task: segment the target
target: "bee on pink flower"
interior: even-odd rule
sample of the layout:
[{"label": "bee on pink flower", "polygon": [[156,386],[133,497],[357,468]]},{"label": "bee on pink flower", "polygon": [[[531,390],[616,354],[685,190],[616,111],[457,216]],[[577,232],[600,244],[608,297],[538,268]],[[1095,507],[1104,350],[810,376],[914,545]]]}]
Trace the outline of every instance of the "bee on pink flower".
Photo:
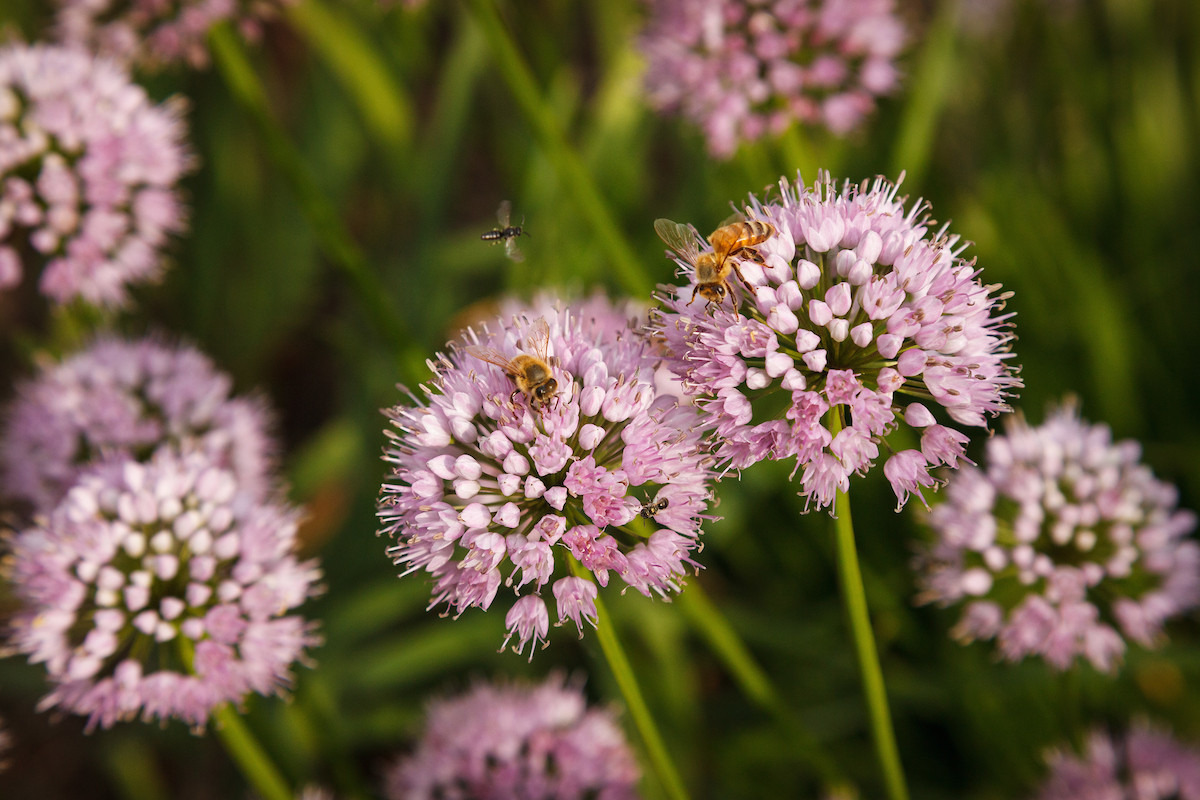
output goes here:
[{"label": "bee on pink flower", "polygon": [[[986,428],[988,418],[1009,409],[1006,399],[1020,383],[1010,362],[1009,315],[1001,313],[1003,296],[981,282],[977,266],[960,258],[964,246],[944,228],[932,230],[920,201],[906,211],[896,186],[884,180],[838,188],[827,174],[810,187],[781,181],[776,200],[749,199],[745,218],[771,226],[775,233],[755,246],[755,258],[740,259],[738,273],[719,303],[694,304],[695,266],[686,259],[675,259],[689,285],[664,287],[651,329],[666,343],[666,362],[701,411],[719,462],[736,471],[762,460],[795,459],[802,495],[819,509],[832,505],[837,490],[847,490],[851,474],[865,474],[879,458],[900,505],[936,483],[930,469],[963,461],[967,436],[951,424]],[[919,432],[920,448],[892,449],[887,436],[902,424]],[[830,431],[829,413],[842,417],[837,436]]]},{"label": "bee on pink flower", "polygon": [[[433,601],[456,615],[473,606],[489,609],[503,585],[516,596],[505,622],[519,652],[546,639],[551,618],[547,603],[552,588],[558,623],[596,624],[596,585],[570,573],[572,558],[604,586],[614,574],[625,584],[646,595],[679,591],[696,549],[708,499],[709,462],[702,450],[696,409],[659,390],[654,374],[659,359],[646,341],[624,328],[624,317],[615,310],[598,314],[592,300],[580,307],[539,307],[536,320],[524,313],[471,331],[436,360],[434,380],[422,388],[424,395],[387,411],[394,428],[384,456],[393,468],[383,487],[377,511],[385,533],[396,539],[387,552],[404,573],[426,572],[433,581]],[[530,337],[537,339],[556,387],[552,401],[544,403],[519,390],[508,371],[471,353],[516,353],[530,350]],[[668,501],[647,520],[639,512],[656,497]]]}]

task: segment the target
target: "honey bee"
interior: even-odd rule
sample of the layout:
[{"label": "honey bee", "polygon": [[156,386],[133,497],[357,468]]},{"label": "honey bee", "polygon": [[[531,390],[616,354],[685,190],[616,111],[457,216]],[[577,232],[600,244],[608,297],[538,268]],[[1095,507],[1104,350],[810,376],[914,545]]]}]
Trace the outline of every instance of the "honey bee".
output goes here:
[{"label": "honey bee", "polygon": [[694,267],[696,279],[695,292],[688,305],[698,296],[703,297],[709,305],[722,302],[732,289],[729,280],[730,273],[736,273],[739,279],[745,282],[736,261],[740,258],[748,258],[761,263],[762,258],[753,248],[773,236],[775,231],[772,224],[758,220],[742,220],[723,225],[711,233],[707,240],[713,248],[712,252],[699,253],[695,233],[691,227],[665,219],[659,219],[655,221],[655,231],[683,260]]},{"label": "honey bee", "polygon": [[669,505],[669,498],[659,497],[652,501],[648,500],[643,502],[640,513],[643,518],[650,519],[659,513],[665,510]]},{"label": "honey bee", "polygon": [[540,411],[556,396],[558,385],[553,375],[548,356],[549,326],[544,318],[538,318],[531,326],[525,338],[526,345],[533,353],[519,353],[511,358],[492,348],[473,345],[464,348],[468,354],[499,367],[514,381],[516,388],[510,397],[510,401],[519,393],[524,393],[534,411]]},{"label": "honey bee", "polygon": [[501,202],[497,214],[499,227],[481,234],[481,239],[495,243],[505,241],[505,253],[508,258],[515,262],[523,261],[524,256],[518,248],[515,239],[522,234],[529,235],[521,226],[511,226],[510,222],[511,204],[506,200]]}]

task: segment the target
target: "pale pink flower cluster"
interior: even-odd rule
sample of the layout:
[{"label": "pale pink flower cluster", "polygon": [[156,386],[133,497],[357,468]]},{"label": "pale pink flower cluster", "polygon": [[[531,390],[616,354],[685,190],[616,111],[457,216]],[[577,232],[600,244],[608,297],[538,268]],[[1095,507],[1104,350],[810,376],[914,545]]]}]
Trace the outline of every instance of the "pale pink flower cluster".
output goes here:
[{"label": "pale pink flower cluster", "polygon": [[82,475],[55,509],[13,539],[7,574],[21,607],[12,620],[11,645],[34,663],[44,663],[53,688],[40,706],[61,708],[88,717],[88,729],[138,717],[146,720],[178,718],[193,726],[203,726],[216,705],[240,701],[247,692],[276,693],[289,682],[291,665],[318,641],[309,622],[290,612],[312,594],[319,574],[314,564],[295,559],[296,511],[240,491],[238,478],[197,451],[183,456],[163,450],[147,463],[107,462]]},{"label": "pale pink flower cluster", "polygon": [[386,775],[385,795],[388,800],[478,800],[482,798],[534,800],[632,800],[637,797],[636,785],[639,775],[635,759],[610,711],[588,707],[581,689],[569,685],[561,676],[552,676],[537,686],[479,684],[463,695],[431,702],[424,730],[414,752],[397,763]]},{"label": "pale pink flower cluster", "polygon": [[1168,733],[1140,724],[1124,735],[1096,731],[1089,737],[1083,757],[1066,750],[1055,751],[1049,756],[1050,773],[1037,796],[1037,800],[1200,800],[1200,749],[1180,743]]},{"label": "pale pink flower cluster", "polygon": [[272,447],[267,410],[260,400],[231,397],[231,378],[217,370],[208,357],[191,347],[170,345],[153,339],[128,340],[106,335],[57,364],[45,364],[36,377],[17,386],[17,397],[6,413],[0,445],[0,493],[48,513],[62,498],[83,471],[99,461],[130,458],[144,461],[160,450],[205,452],[213,464],[234,471],[241,489],[261,498],[271,489]]},{"label": "pale pink flower cluster", "polygon": [[162,248],[184,225],[184,212],[176,184],[192,164],[178,102],[155,106],[116,64],[70,48],[14,44],[0,47],[0,289],[19,283],[24,268],[45,265],[39,282],[42,293],[61,304],[77,299],[99,306],[119,306],[127,303],[127,285],[157,279],[162,272]]},{"label": "pale pink flower cluster", "polygon": [[387,412],[394,427],[384,454],[393,471],[383,487],[378,512],[385,533],[397,539],[388,552],[406,573],[424,571],[433,578],[433,605],[445,604],[455,615],[472,606],[489,609],[503,583],[518,597],[505,620],[519,652],[547,638],[550,620],[546,596],[553,592],[559,625],[568,620],[579,628],[596,622],[596,584],[569,571],[572,558],[604,586],[612,573],[642,594],[678,592],[692,559],[708,499],[709,467],[701,450],[696,411],[671,395],[660,394],[654,382],[657,359],[646,342],[628,330],[617,312],[595,313],[552,307],[541,309],[549,332],[547,351],[558,394],[543,408],[533,408],[507,372],[469,352],[463,346],[486,347],[508,358],[538,350],[530,338],[536,321],[523,314],[471,332],[438,360],[424,400],[414,399]]},{"label": "pale pink flower cluster", "polygon": [[[745,284],[731,271],[732,292],[720,303],[707,304],[690,285],[665,287],[653,326],[667,345],[669,365],[701,410],[715,440],[717,458],[735,470],[763,460],[796,458],[802,495],[819,509],[832,505],[837,490],[847,490],[851,474],[865,474],[883,453],[885,473],[900,503],[937,483],[929,471],[940,465],[957,466],[964,458],[965,434],[945,423],[986,428],[988,418],[1008,409],[1006,398],[1020,384],[1010,363],[1008,322],[997,287],[981,283],[979,267],[961,257],[964,245],[944,227],[932,230],[921,201],[906,211],[896,186],[880,178],[870,184],[837,186],[826,173],[811,187],[781,181],[777,199],[763,202],[752,196],[745,215],[773,225],[775,234],[756,247],[761,265],[744,254],[734,255]],[[892,449],[885,437],[903,423],[919,436],[919,448]],[[684,276],[694,279],[696,266],[685,257],[677,258]],[[834,435],[830,415],[837,414],[840,430]],[[712,249],[696,235],[696,248]]]},{"label": "pale pink flower cluster", "polygon": [[996,639],[1000,654],[1011,661],[1038,655],[1058,669],[1069,668],[1078,656],[1109,672],[1121,661],[1128,639],[1148,647],[1160,641],[1165,620],[1200,605],[1200,545],[1188,536],[1197,524],[1194,513],[1178,509],[1176,488],[1157,479],[1140,461],[1140,447],[1133,441],[1114,442],[1108,426],[1087,424],[1069,404],[1036,428],[1014,418],[1005,435],[990,439],[982,467],[963,467],[950,478],[944,501],[932,509],[927,520],[939,539],[917,559],[924,603],[963,604],[963,614],[954,632],[960,640]]},{"label": "pale pink flower cluster", "polygon": [[293,0],[56,0],[59,7],[57,19],[58,36],[63,41],[135,66],[155,68],[185,62],[194,67],[205,67],[209,60],[207,37],[212,28],[227,21],[234,24],[243,36],[252,40],[260,35],[262,22],[277,15],[280,9]]},{"label": "pale pink flower cluster", "polygon": [[900,78],[894,62],[907,36],[890,0],[649,0],[651,20],[640,44],[648,62],[646,82],[650,103],[661,110],[682,114],[702,127],[713,156],[731,156],[740,144],[785,131],[794,122],[824,126],[839,135],[855,129],[873,108],[877,97],[895,91]]}]

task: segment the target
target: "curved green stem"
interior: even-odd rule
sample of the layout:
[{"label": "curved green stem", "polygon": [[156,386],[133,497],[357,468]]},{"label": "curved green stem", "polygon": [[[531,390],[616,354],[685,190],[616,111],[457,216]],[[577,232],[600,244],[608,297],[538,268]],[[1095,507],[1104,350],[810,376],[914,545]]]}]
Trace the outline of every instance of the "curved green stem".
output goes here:
[{"label": "curved green stem", "polygon": [[522,57],[496,12],[491,0],[469,0],[468,4],[492,51],[498,68],[556,172],[570,187],[571,193],[596,232],[600,246],[606,250],[615,274],[627,290],[634,296],[648,296],[652,287],[632,248],[621,231],[594,181],[578,155],[571,147],[552,111],[545,103],[532,72]]},{"label": "curved green stem", "polygon": [[[884,776],[888,797],[892,800],[907,800],[908,794],[893,730],[882,672],[869,616],[865,591],[857,555],[848,493],[837,490],[835,502],[835,530],[840,582],[853,637],[875,746]],[[829,411],[826,425],[835,438],[842,428],[840,409],[836,407]]]},{"label": "curved green stem", "polygon": [[797,746],[797,755],[815,769],[826,784],[832,786],[844,783],[845,779],[833,759],[791,711],[773,684],[727,619],[713,604],[698,581],[692,581],[676,600],[681,610],[723,663],[748,699],[788,730]]},{"label": "curved green stem", "polygon": [[[287,783],[266,752],[244,724],[238,712],[228,703],[223,703],[214,710],[212,714],[217,735],[231,757],[237,764],[250,785],[254,787],[264,800],[293,800],[293,794]],[[179,655],[188,673],[194,672],[194,647],[192,641],[185,637],[177,637]]]},{"label": "curved green stem", "polygon": [[293,800],[293,793],[264,750],[245,725],[237,711],[227,703],[217,709],[213,715],[216,725],[216,732],[229,754],[238,765],[246,779],[265,800]]},{"label": "curved green stem", "polygon": [[405,351],[411,340],[401,323],[402,316],[389,300],[390,295],[371,268],[366,257],[342,221],[337,210],[323,192],[301,155],[272,116],[265,87],[249,61],[239,40],[226,23],[214,28],[210,34],[210,43],[215,64],[235,98],[257,125],[268,155],[290,184],[320,248],[327,258],[345,274],[369,318],[397,354],[403,354],[420,363],[422,358]]},{"label": "curved green stem", "polygon": [[[686,800],[688,796],[685,786],[669,755],[662,738],[642,694],[631,665],[616,635],[615,629],[601,599],[598,595],[595,601],[597,612],[596,632],[601,648],[625,700],[627,708],[642,739],[650,765],[668,797],[674,800]],[[593,576],[575,559],[569,556],[571,571],[575,576],[591,581]]]}]

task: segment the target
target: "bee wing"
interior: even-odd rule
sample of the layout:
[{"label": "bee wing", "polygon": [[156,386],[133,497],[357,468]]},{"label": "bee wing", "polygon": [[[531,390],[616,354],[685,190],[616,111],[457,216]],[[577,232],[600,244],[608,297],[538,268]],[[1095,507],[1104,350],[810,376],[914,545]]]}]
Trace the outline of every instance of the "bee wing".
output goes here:
[{"label": "bee wing", "polygon": [[544,317],[540,317],[532,323],[525,337],[525,346],[543,361],[548,361],[549,326]]},{"label": "bee wing", "polygon": [[503,229],[509,227],[511,210],[511,203],[507,200],[503,200],[498,207],[497,216],[500,228]]},{"label": "bee wing", "polygon": [[717,229],[741,222],[745,222],[748,218],[742,213],[736,210],[718,225]]},{"label": "bee wing", "polygon": [[481,360],[498,366],[508,374],[513,374],[518,371],[513,367],[511,359],[499,351],[494,348],[474,345],[469,345],[464,348],[467,353]]},{"label": "bee wing", "polygon": [[691,226],[678,223],[668,219],[661,218],[654,221],[655,231],[664,242],[687,263],[694,264],[699,252],[695,231]]},{"label": "bee wing", "polygon": [[507,239],[505,243],[505,253],[508,258],[514,262],[520,262],[524,260],[524,255],[518,247],[516,241],[516,237],[514,236]]}]

